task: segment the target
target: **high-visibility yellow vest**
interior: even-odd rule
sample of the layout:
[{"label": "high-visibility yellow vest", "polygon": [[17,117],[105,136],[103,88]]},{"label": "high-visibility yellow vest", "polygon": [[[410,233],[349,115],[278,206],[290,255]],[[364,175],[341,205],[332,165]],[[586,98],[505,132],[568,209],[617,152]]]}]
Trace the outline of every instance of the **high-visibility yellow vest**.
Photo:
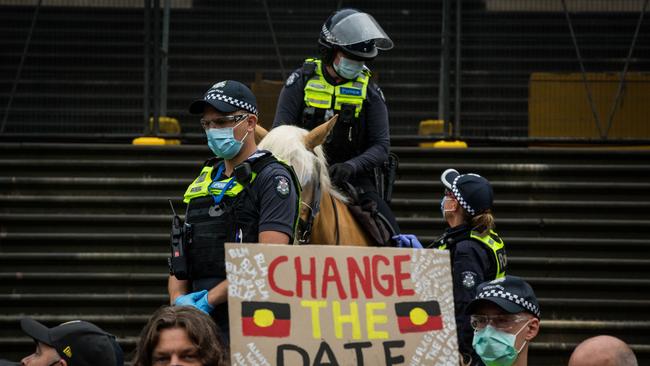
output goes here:
[{"label": "high-visibility yellow vest", "polygon": [[333,86],[326,81],[322,73],[321,64],[321,60],[317,59],[306,59],[305,63],[315,63],[314,73],[306,83],[304,89],[304,101],[306,106],[315,108],[341,110],[343,104],[349,104],[355,106],[355,118],[358,118],[363,106],[363,102],[367,96],[367,89],[371,73],[366,67],[355,80],[351,80],[341,85]]},{"label": "high-visibility yellow vest", "polygon": [[[490,230],[489,234],[481,237],[477,231],[470,231],[470,238],[483,244],[493,253],[496,265],[496,274],[495,279],[505,277],[507,265],[507,257],[505,249],[505,244],[495,231]],[[437,248],[442,250],[447,249],[447,244],[443,244]]]}]

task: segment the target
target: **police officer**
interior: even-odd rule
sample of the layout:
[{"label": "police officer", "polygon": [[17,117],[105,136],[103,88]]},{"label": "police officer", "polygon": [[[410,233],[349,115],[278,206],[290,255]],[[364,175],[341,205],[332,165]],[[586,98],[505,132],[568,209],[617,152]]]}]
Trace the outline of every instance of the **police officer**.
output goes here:
[{"label": "police officer", "polygon": [[516,276],[509,275],[478,285],[476,298],[466,307],[466,312],[470,317],[470,323],[474,331],[472,346],[484,364],[491,366],[528,366],[528,350],[530,342],[536,337],[539,331],[541,314],[540,307],[532,287],[522,279]]},{"label": "police officer", "polygon": [[378,50],[390,50],[394,44],[371,15],[354,9],[342,9],[333,13],[322,26],[318,42],[320,58],[307,58],[302,67],[294,71],[287,79],[279,97],[273,127],[285,124],[292,124],[310,130],[326,121],[335,114],[339,114],[338,122],[324,146],[330,167],[329,172],[334,185],[343,186],[347,181],[358,189],[360,202],[369,199],[376,202],[378,210],[389,222],[395,232],[400,232],[392,211],[377,191],[375,179],[375,169],[383,166],[389,155],[389,133],[387,109],[382,91],[371,79],[371,71],[365,64],[378,56]]},{"label": "police officer", "polygon": [[[466,310],[467,305],[475,298],[477,284],[504,277],[507,265],[505,245],[494,229],[495,225],[492,212],[493,200],[493,191],[489,181],[475,173],[461,174],[453,169],[446,169],[440,177],[446,190],[440,204],[441,214],[449,227],[430,247],[449,250],[451,259],[456,321],[460,352],[466,365],[471,356],[472,365],[482,365],[481,361],[472,348],[473,331]],[[423,248],[415,236],[407,234],[397,236],[398,246],[403,247]]]},{"label": "police officer", "polygon": [[220,328],[222,338],[227,342],[229,325],[227,303],[228,284],[226,280],[224,242],[285,244],[292,243],[298,216],[299,188],[292,169],[276,159],[270,152],[257,150],[254,134],[257,118],[256,98],[246,86],[237,81],[227,80],[214,84],[202,98],[193,102],[188,110],[193,114],[203,114],[200,122],[206,133],[208,145],[215,156],[205,162],[198,176],[185,191],[184,200],[187,204],[185,231],[185,245],[187,260],[187,278],[178,275],[172,267],[168,283],[168,290],[171,304],[194,306],[211,315]]}]

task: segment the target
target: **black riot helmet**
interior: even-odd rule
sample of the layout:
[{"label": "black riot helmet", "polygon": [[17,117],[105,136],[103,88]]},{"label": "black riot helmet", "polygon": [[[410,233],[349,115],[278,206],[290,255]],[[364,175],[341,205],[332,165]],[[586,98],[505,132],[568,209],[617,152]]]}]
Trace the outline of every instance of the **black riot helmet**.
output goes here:
[{"label": "black riot helmet", "polygon": [[335,11],[326,21],[322,26],[319,38],[319,50],[323,61],[327,64],[331,64],[333,60],[336,50],[341,50],[346,54],[352,58],[363,61],[369,61],[375,58],[378,53],[378,49],[383,50],[390,50],[393,46],[393,42],[371,15],[355,9],[347,8]]}]

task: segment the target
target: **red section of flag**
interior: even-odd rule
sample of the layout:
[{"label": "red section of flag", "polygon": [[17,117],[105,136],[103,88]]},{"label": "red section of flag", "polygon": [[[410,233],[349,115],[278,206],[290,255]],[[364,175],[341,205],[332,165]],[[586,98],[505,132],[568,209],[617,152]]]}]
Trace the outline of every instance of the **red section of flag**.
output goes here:
[{"label": "red section of flag", "polygon": [[435,316],[429,315],[426,322],[420,325],[414,324],[411,320],[409,316],[398,316],[398,325],[400,333],[407,333],[424,332],[434,330],[439,330],[443,328],[443,324],[442,317],[439,315]]},{"label": "red section of flag", "polygon": [[273,323],[269,326],[265,327],[261,327],[255,324],[253,317],[242,317],[242,332],[244,336],[249,336],[272,337],[279,338],[288,337],[290,334],[290,319],[274,319]]},{"label": "red section of flag", "polygon": [[421,302],[408,302],[396,303],[395,306],[396,315],[398,319],[398,325],[400,333],[424,332],[434,330],[439,330],[443,328],[443,324],[441,314],[439,303],[434,300]]}]

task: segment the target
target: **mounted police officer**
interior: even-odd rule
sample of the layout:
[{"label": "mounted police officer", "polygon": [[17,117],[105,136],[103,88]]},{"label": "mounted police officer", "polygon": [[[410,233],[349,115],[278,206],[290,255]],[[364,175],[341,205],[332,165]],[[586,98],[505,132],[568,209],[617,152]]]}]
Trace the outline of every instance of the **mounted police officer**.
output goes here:
[{"label": "mounted police officer", "polygon": [[182,232],[182,245],[174,249],[174,231],[172,231],[172,255],[170,259],[171,273],[168,283],[170,302],[176,305],[190,305],[212,315],[220,329],[224,341],[228,342],[229,325],[227,304],[228,284],[226,280],[224,242],[287,244],[293,242],[298,213],[300,191],[292,169],[276,159],[270,152],[258,150],[254,137],[254,130],[257,123],[256,98],[246,86],[236,81],[226,80],[214,84],[205,94],[203,98],[195,101],[190,105],[189,112],[202,115],[200,122],[206,133],[208,145],[215,156],[205,162],[198,176],[185,191],[184,200],[187,204],[186,220]]},{"label": "mounted police officer", "polygon": [[390,50],[394,44],[371,15],[354,9],[342,9],[333,13],[322,26],[318,42],[320,58],[307,58],[302,67],[294,71],[287,79],[279,97],[273,127],[285,124],[292,124],[310,130],[326,121],[335,114],[339,114],[338,122],[324,146],[329,165],[330,178],[338,187],[345,187],[348,182],[359,192],[359,201],[371,200],[376,203],[377,209],[393,228],[393,232],[398,233],[399,228],[392,212],[382,196],[389,197],[385,192],[379,192],[385,185],[380,173],[385,164],[389,164],[389,146],[390,142],[387,109],[382,91],[371,79],[371,71],[365,64],[378,56],[378,50]]},{"label": "mounted police officer", "polygon": [[[446,169],[440,177],[445,189],[440,205],[441,214],[449,227],[430,247],[449,250],[451,259],[456,321],[460,352],[464,359],[473,359],[471,365],[482,365],[481,361],[472,348],[473,331],[466,309],[475,296],[477,286],[484,282],[505,277],[507,258],[504,243],[494,230],[493,201],[493,190],[488,180],[475,173],[461,174],[453,169]],[[398,246],[403,247],[423,248],[415,236],[407,234],[397,236]]]}]

